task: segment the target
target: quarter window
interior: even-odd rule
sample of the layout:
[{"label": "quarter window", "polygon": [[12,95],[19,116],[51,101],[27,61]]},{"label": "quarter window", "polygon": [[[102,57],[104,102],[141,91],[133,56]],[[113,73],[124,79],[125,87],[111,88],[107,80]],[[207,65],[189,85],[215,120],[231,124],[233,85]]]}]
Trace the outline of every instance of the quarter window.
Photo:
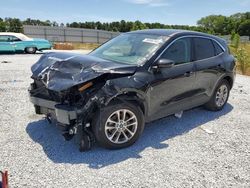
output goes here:
[{"label": "quarter window", "polygon": [[221,47],[214,41],[213,40],[213,44],[215,49],[215,55],[218,55],[222,53],[223,51]]},{"label": "quarter window", "polygon": [[215,55],[215,51],[212,41],[210,39],[200,38],[194,38],[194,47],[196,56],[196,60],[199,60],[209,58],[214,56]]},{"label": "quarter window", "polygon": [[183,38],[176,41],[165,51],[161,57],[162,58],[173,60],[175,63],[176,64],[186,63],[191,61],[191,42],[190,38]]},{"label": "quarter window", "polygon": [[12,40],[13,42],[22,41],[20,39],[14,36],[12,36]]}]

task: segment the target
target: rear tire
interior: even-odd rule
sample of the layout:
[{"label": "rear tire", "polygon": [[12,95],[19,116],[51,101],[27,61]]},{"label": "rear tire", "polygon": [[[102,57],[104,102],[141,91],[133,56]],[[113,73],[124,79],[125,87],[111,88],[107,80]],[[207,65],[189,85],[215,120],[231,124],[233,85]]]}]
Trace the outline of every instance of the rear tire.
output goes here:
[{"label": "rear tire", "polygon": [[27,47],[26,49],[25,47],[25,52],[29,54],[35,54],[37,50],[35,47]]},{"label": "rear tire", "polygon": [[205,108],[212,111],[217,111],[222,110],[226,103],[227,103],[230,91],[230,86],[227,80],[224,79],[220,81],[215,90],[214,93],[208,103],[205,104]]},{"label": "rear tire", "polygon": [[144,127],[144,115],[140,108],[130,103],[119,103],[103,108],[94,119],[92,123],[93,127],[93,131],[96,139],[99,144],[104,147],[110,149],[117,149],[124,148],[130,146],[135,143],[140,136],[143,131]]}]

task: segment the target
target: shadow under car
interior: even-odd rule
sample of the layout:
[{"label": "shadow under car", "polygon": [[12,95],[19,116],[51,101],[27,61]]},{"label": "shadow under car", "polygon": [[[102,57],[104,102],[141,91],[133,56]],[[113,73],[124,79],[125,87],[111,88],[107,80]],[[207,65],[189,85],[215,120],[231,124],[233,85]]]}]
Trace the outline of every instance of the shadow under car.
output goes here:
[{"label": "shadow under car", "polygon": [[225,115],[232,111],[233,106],[229,104],[226,104],[223,110],[216,112],[207,111],[201,107],[190,110],[184,112],[182,118],[178,119],[173,116],[169,116],[165,118],[146,124],[145,129],[140,139],[133,145],[127,148],[118,150],[110,150],[95,146],[90,151],[82,153],[78,151],[78,146],[75,141],[64,142],[64,140],[56,126],[50,125],[45,119],[33,122],[28,124],[26,130],[33,141],[39,143],[43,148],[44,152],[50,160],[56,163],[62,163],[79,164],[81,163],[88,164],[89,168],[93,168],[97,169],[124,161],[130,158],[141,158],[140,152],[149,147],[157,149],[166,149],[168,146],[165,141],[178,135],[184,134],[201,125]]}]

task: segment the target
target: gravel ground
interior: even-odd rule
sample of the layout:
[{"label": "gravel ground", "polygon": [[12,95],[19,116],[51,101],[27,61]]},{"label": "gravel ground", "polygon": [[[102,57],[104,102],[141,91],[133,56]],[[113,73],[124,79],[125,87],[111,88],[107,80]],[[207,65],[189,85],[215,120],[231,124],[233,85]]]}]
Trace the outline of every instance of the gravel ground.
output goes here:
[{"label": "gravel ground", "polygon": [[10,63],[0,63],[0,169],[9,171],[9,182],[11,187],[92,187],[250,187],[250,77],[238,75],[228,103],[221,112],[209,112],[200,107],[183,113],[182,119],[178,119],[172,116],[153,122],[147,125],[141,138],[136,144],[129,148],[113,151],[108,150],[95,146],[90,152],[80,153],[74,141],[66,142],[56,128],[45,121],[42,116],[35,115],[33,107],[29,101],[27,91],[30,81],[30,67],[41,55],[0,55],[0,62],[4,60],[11,61]]}]

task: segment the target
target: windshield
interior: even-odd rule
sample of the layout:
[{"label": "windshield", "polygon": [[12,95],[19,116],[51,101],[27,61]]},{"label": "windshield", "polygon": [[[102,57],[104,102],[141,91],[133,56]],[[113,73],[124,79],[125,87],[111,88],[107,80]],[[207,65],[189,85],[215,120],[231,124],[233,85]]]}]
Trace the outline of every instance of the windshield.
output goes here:
[{"label": "windshield", "polygon": [[91,51],[90,55],[98,57],[104,59],[118,62],[127,64],[140,65],[153,56],[156,51],[163,45],[168,38],[168,37],[164,36],[144,34],[137,34],[129,33],[127,34],[123,34],[109,41],[92,52]]}]

